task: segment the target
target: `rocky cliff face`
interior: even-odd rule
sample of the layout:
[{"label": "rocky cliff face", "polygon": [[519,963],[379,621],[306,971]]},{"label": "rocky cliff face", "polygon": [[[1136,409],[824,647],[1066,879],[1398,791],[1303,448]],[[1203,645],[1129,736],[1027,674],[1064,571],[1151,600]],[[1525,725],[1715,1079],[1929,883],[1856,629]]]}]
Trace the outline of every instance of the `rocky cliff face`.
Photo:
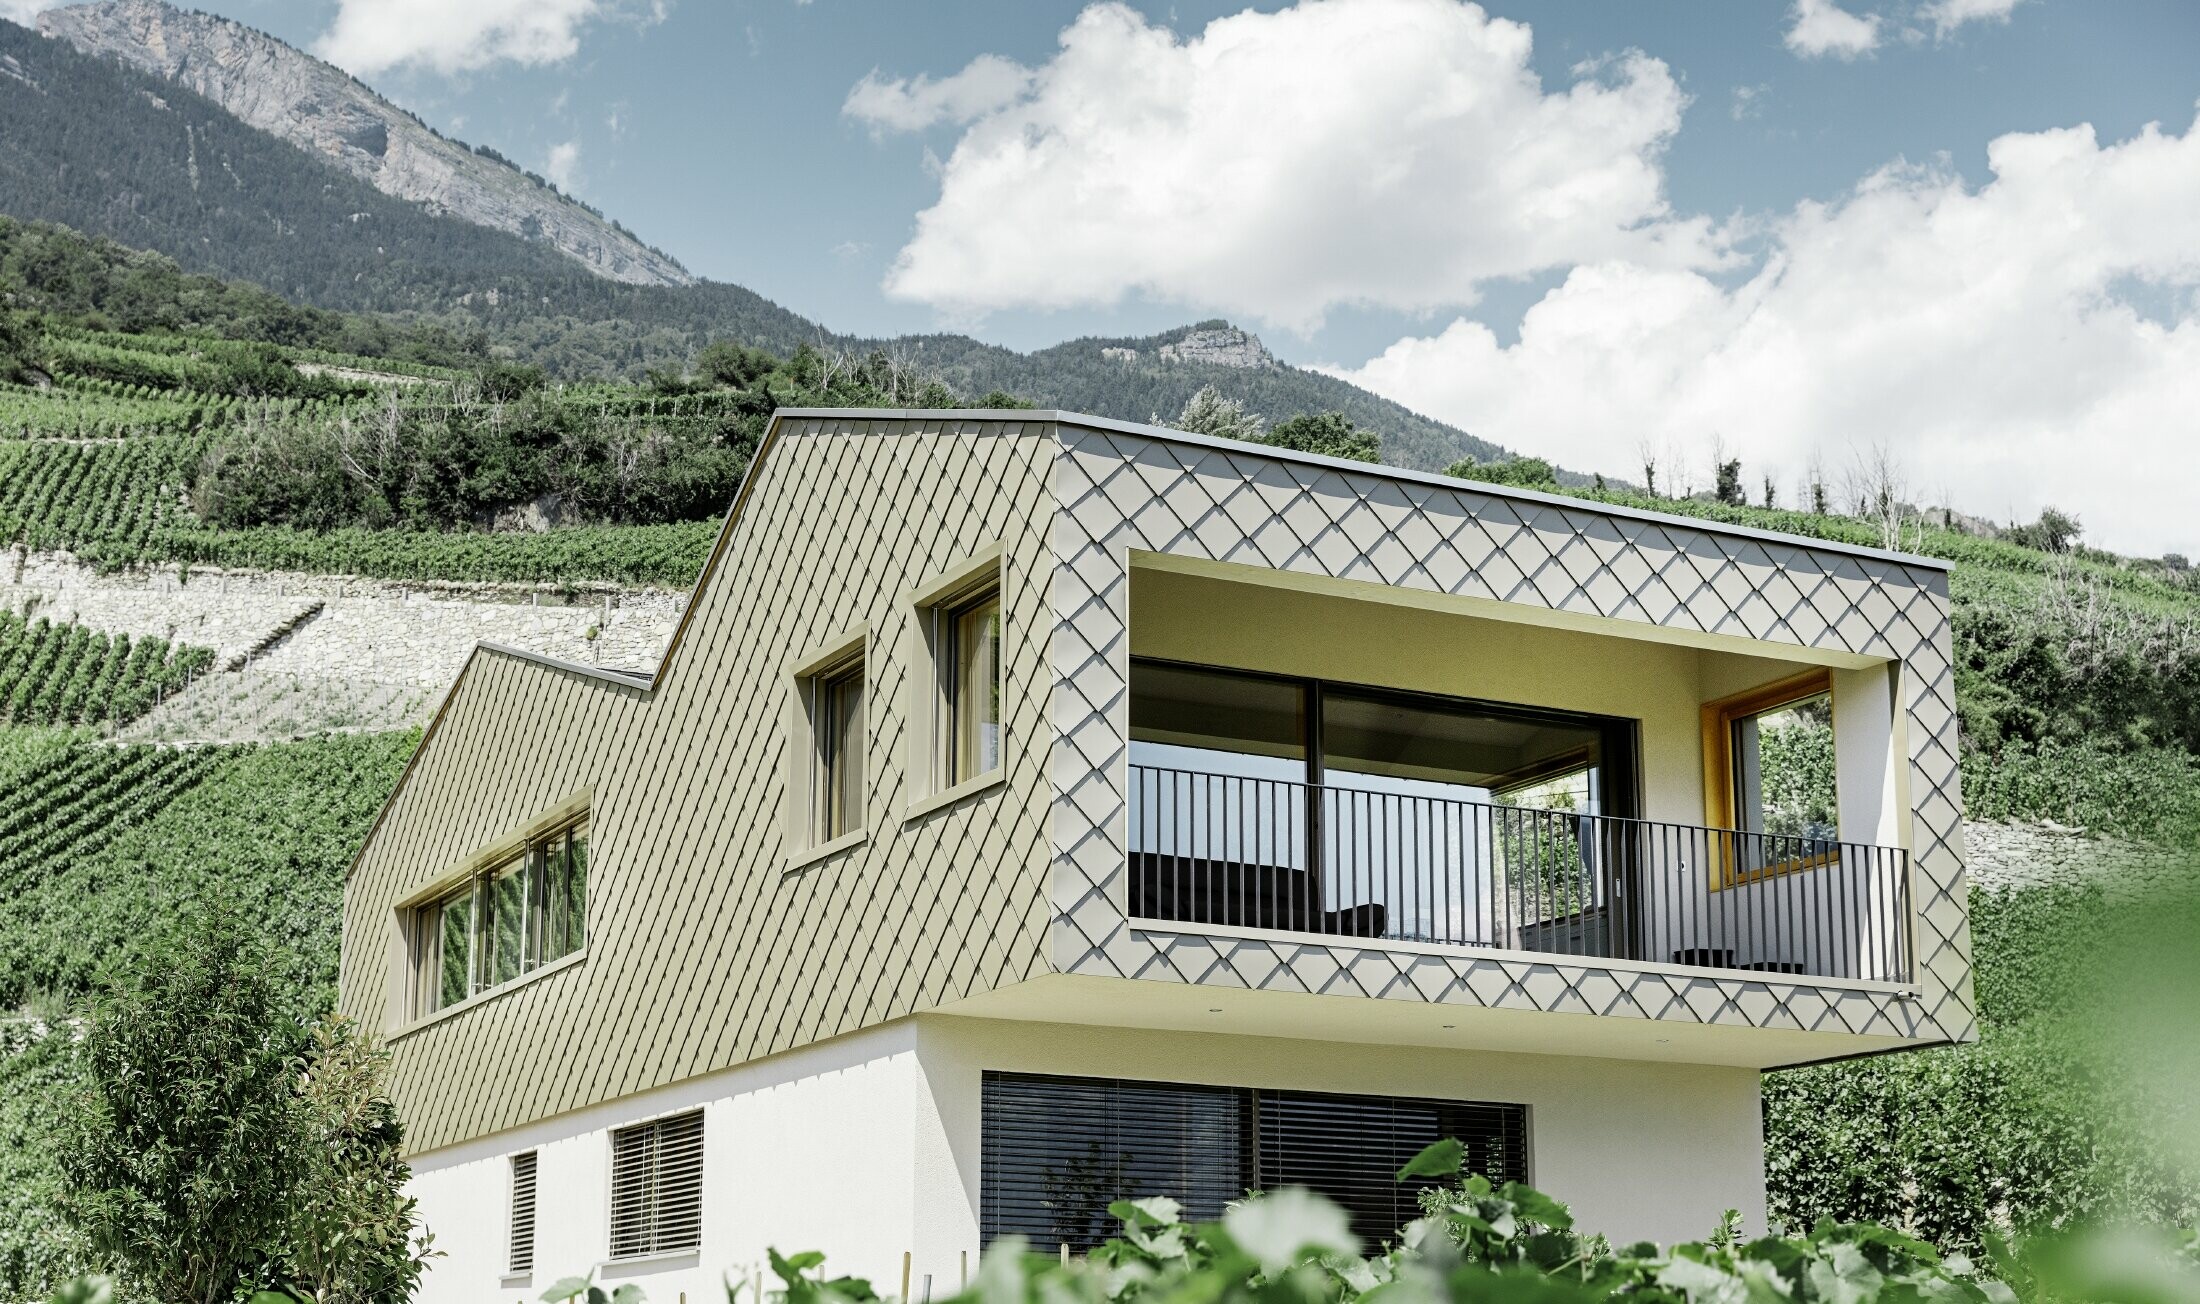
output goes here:
[{"label": "rocky cliff face", "polygon": [[1164,345],[1158,351],[1163,361],[1206,364],[1244,369],[1275,366],[1275,360],[1257,336],[1233,327],[1203,327],[1192,328],[1176,342]]},{"label": "rocky cliff face", "polygon": [[304,149],[389,194],[468,221],[550,244],[603,277],[634,284],[690,284],[694,278],[676,263],[514,168],[437,135],[347,74],[263,33],[211,15],[181,11],[157,0],[103,0],[42,12],[37,20],[40,33],[162,76],[211,99],[247,123]]}]

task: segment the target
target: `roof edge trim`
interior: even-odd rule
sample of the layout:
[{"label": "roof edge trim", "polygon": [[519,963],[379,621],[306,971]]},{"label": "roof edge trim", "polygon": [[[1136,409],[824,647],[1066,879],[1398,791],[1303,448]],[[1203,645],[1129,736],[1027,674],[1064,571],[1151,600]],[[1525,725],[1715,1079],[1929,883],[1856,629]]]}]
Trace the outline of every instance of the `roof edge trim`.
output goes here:
[{"label": "roof edge trim", "polygon": [[774,422],[781,418],[899,420],[983,419],[1068,424],[1099,430],[1409,482],[1695,530],[1707,533],[1889,562],[1945,573],[1955,565],[1949,560],[1900,551],[1788,533],[1478,481],[1378,463],[1367,463],[1059,409],[921,409],[783,408],[775,411]]}]

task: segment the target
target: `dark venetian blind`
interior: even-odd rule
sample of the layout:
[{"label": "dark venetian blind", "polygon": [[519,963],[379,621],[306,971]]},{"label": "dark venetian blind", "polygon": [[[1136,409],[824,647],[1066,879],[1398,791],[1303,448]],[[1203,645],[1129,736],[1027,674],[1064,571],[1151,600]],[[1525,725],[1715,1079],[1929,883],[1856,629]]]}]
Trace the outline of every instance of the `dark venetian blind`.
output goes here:
[{"label": "dark venetian blind", "polygon": [[1252,1093],[1258,1158],[1258,1184],[1263,1190],[1302,1185],[1327,1195],[1350,1212],[1354,1231],[1371,1250],[1421,1214],[1417,1194],[1432,1182],[1398,1183],[1395,1173],[1427,1146],[1446,1138],[1457,1138],[1467,1148],[1463,1172],[1483,1174],[1495,1182],[1526,1179],[1525,1106],[1414,1098],[1260,1090]]},{"label": "dark venetian blind", "polygon": [[1425,1146],[1449,1136],[1465,1143],[1467,1170],[1503,1180],[1526,1180],[1525,1106],[1441,1100],[1260,1090],[989,1072],[983,1077],[981,1219],[983,1240],[1018,1234],[1044,1252],[1066,1242],[1074,1251],[1090,1248],[1119,1230],[1106,1206],[1117,1199],[1166,1194],[1182,1203],[1187,1220],[1210,1221],[1249,1189],[1302,1185],[1329,1195],[1351,1212],[1355,1230],[1371,1247],[1419,1215],[1417,1195],[1423,1183],[1399,1185],[1394,1173]]},{"label": "dark venetian blind", "polygon": [[1119,1230],[1107,1207],[1117,1199],[1166,1194],[1182,1202],[1187,1219],[1211,1221],[1248,1189],[1244,1150],[1245,1093],[1236,1089],[988,1072],[982,1087],[981,1222],[986,1243],[1005,1235],[1025,1236],[1041,1251],[1066,1243],[1074,1250],[1090,1249]]}]

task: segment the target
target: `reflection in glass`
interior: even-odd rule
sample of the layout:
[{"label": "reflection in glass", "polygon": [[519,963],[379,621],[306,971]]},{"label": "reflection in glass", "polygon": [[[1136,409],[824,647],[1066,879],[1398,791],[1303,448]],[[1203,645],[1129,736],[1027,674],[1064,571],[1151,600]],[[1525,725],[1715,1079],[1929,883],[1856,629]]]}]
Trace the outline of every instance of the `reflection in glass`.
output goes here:
[{"label": "reflection in glass", "polygon": [[954,673],[953,702],[954,732],[949,784],[959,783],[986,773],[1000,766],[1001,699],[999,658],[1001,613],[1000,599],[996,592],[958,611],[954,619]]},{"label": "reflection in glass", "polygon": [[439,932],[440,970],[437,994],[437,1008],[455,1005],[472,994],[472,935],[473,893],[469,890],[445,899],[438,909],[437,927]]},{"label": "reflection in glass", "polygon": [[1811,843],[1833,841],[1838,835],[1833,716],[1830,693],[1822,693],[1732,722],[1737,817],[1744,832],[1796,838]]}]

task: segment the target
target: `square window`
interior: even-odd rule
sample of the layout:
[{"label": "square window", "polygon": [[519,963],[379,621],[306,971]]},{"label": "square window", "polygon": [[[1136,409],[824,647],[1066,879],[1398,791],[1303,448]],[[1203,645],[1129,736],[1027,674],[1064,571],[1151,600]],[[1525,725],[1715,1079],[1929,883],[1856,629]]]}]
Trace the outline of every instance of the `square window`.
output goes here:
[{"label": "square window", "polygon": [[700,1244],[702,1182],[704,1151],[704,1115],[700,1110],[614,1131],[611,1135],[610,1258],[621,1259],[697,1248]]}]

